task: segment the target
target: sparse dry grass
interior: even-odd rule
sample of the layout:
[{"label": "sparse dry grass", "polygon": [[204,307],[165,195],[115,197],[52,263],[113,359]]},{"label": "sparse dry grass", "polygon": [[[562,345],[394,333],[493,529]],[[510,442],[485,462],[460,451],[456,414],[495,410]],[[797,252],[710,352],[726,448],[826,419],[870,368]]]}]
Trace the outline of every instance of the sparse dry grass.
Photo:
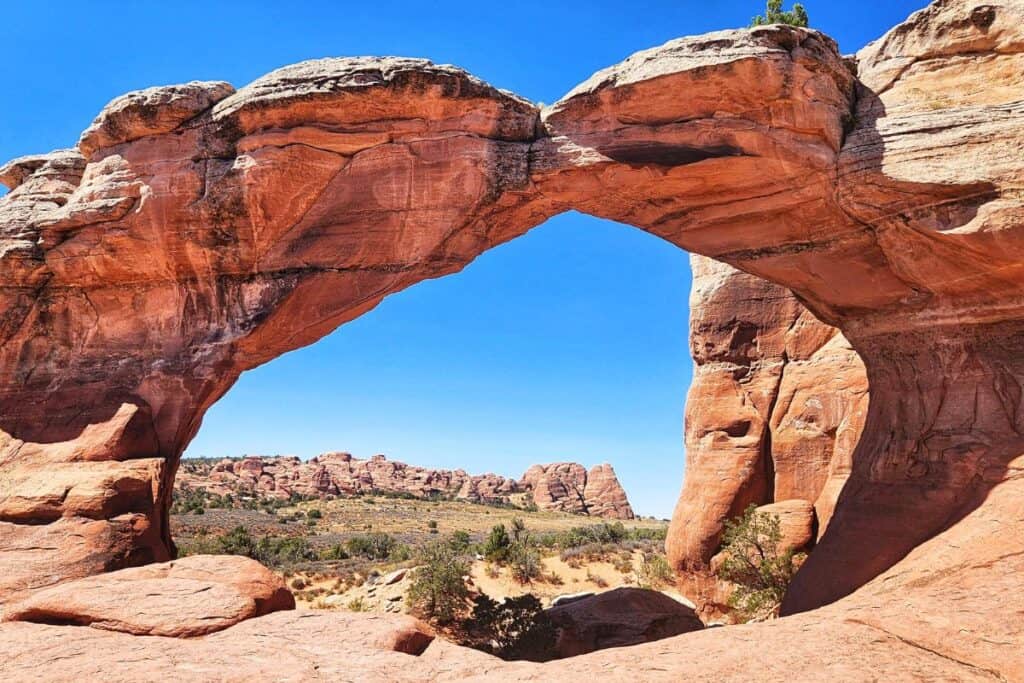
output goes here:
[{"label": "sparse dry grass", "polygon": [[[481,540],[495,524],[508,524],[513,517],[520,517],[533,534],[557,532],[602,522],[597,518],[553,512],[530,512],[525,510],[500,508],[460,501],[433,501],[371,496],[362,496],[324,501],[311,501],[280,509],[274,514],[252,510],[207,509],[203,515],[172,515],[172,532],[176,541],[185,546],[198,535],[222,533],[242,524],[255,535],[304,536],[315,548],[329,547],[356,535],[372,532],[388,533],[405,543],[415,545],[458,531],[468,531],[474,542]],[[644,519],[622,522],[627,529],[665,529],[667,521]],[[314,528],[306,525],[307,512],[318,509],[320,515]]]},{"label": "sparse dry grass", "polygon": [[[509,526],[513,517],[521,518],[533,538],[601,524],[602,520],[579,515],[500,508],[461,501],[434,501],[374,496],[302,502],[276,510],[276,515],[261,510],[207,509],[203,515],[188,514],[172,515],[172,532],[182,550],[202,550],[214,537],[241,525],[257,536],[302,536],[312,548],[323,551],[346,544],[352,538],[372,533],[389,535],[409,549],[461,531],[468,533],[473,543],[482,542],[497,523]],[[531,592],[546,601],[558,594],[602,590],[623,585],[635,585],[645,553],[660,552],[661,542],[648,539],[606,543],[592,543],[576,548],[565,549],[537,547],[542,556],[539,578],[526,585],[516,582],[509,567],[499,567],[483,560],[473,561],[471,575],[473,584],[496,599]],[[402,604],[381,599],[381,591],[373,590],[373,578],[413,564],[412,560],[371,560],[360,556],[345,559],[309,561],[282,568],[282,573],[301,606],[307,608],[368,610],[377,611]],[[625,529],[664,530],[668,523],[663,520],[645,519],[622,522]],[[311,517],[316,521],[315,527],[307,524]]]}]

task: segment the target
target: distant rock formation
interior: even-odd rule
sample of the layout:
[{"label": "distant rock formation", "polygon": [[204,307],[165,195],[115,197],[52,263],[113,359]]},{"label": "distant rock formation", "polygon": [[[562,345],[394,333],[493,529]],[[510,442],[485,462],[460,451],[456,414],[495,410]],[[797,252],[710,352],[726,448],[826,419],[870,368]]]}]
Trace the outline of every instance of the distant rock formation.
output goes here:
[{"label": "distant rock formation", "polygon": [[595,466],[589,472],[579,463],[553,463],[546,465],[532,465],[519,481],[520,488],[532,492],[533,499],[539,508],[558,510],[571,513],[621,519],[632,519],[635,515],[611,466],[607,464]]},{"label": "distant rock formation", "polygon": [[405,494],[421,498],[437,496],[488,504],[510,504],[518,493],[531,497],[539,509],[618,519],[633,519],[635,515],[611,465],[597,465],[588,471],[579,463],[558,463],[531,466],[519,481],[494,474],[471,475],[463,470],[430,469],[390,460],[379,454],[367,460],[356,459],[350,453],[332,452],[305,461],[293,456],[249,456],[238,459],[226,458],[215,463],[208,460],[184,460],[175,481],[175,488],[203,489],[217,495],[252,495],[275,498],[288,498],[294,494],[319,497],[376,493]]}]

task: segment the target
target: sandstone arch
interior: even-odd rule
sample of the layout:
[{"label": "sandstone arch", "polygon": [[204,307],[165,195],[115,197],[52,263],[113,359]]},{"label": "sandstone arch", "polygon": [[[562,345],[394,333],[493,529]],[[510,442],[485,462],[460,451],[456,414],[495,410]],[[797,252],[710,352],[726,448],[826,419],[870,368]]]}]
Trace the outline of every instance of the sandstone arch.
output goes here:
[{"label": "sandstone arch", "polygon": [[[177,460],[208,408],[244,370],[313,341],[407,285],[458,270],[485,249],[517,236],[554,214],[571,208],[640,227],[687,249],[787,287],[820,319],[841,329],[865,362],[873,394],[866,427],[834,517],[785,606],[790,612],[815,607],[847,594],[965,515],[1011,475],[1021,448],[1021,162],[1021,3],[981,4],[940,0],[861,54],[856,71],[828,38],[811,31],[776,26],[673,41],[600,72],[545,111],[453,68],[413,59],[324,60],[283,68],[237,91],[222,83],[195,83],[131,94],[110,103],[74,150],[16,160],[0,170],[13,192],[1,199],[0,368],[0,596],[77,576],[167,557],[173,550],[165,515]],[[674,535],[672,551],[680,561],[702,562],[712,528]],[[997,88],[968,87],[994,76]]]}]

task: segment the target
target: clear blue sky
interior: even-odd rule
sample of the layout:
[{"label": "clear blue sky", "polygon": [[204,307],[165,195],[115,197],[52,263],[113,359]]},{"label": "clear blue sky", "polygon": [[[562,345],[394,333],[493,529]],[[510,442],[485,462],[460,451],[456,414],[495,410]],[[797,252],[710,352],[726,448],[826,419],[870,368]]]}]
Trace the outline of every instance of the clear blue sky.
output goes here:
[{"label": "clear blue sky", "polygon": [[[461,273],[404,291],[315,345],[290,354],[249,373],[210,412],[188,455],[293,454],[308,457],[327,450],[349,450],[362,458],[378,452],[416,464],[518,475],[531,463],[558,460],[613,463],[638,512],[669,517],[682,478],[682,406],[692,372],[687,346],[688,261],[685,253],[640,231],[579,215],[562,215],[522,238],[485,254]],[[399,54],[458,64],[497,86],[550,104],[594,71],[677,36],[745,25],[764,5],[758,0],[643,2],[604,1],[448,2],[226,2],[14,2],[0,11],[0,44],[4,49],[4,82],[0,94],[0,160],[70,146],[106,102],[127,90],[197,79],[223,79],[239,86],[276,67],[314,57]],[[925,4],[927,0],[805,0],[814,26],[835,36],[845,53],[855,51]]]}]

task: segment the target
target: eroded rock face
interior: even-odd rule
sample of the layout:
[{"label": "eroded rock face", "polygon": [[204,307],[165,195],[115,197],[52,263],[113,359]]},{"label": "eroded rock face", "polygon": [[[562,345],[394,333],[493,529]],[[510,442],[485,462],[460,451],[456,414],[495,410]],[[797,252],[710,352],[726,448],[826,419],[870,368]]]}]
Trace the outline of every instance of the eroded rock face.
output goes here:
[{"label": "eroded rock face", "polygon": [[606,518],[625,519],[633,519],[635,516],[626,494],[610,464],[605,463],[591,468],[587,474],[587,480],[584,490],[584,498],[588,515]]},{"label": "eroded rock face", "polygon": [[799,499],[791,499],[758,507],[757,512],[764,515],[768,515],[779,520],[780,539],[778,546],[780,552],[797,551],[807,548],[814,537],[816,519],[813,507],[807,501]]},{"label": "eroded rock face", "polygon": [[[24,159],[0,172],[16,188],[0,200],[0,367],[6,368],[0,383],[0,522],[23,534],[46,536],[67,525],[99,524],[83,554],[30,541],[0,555],[0,574],[9,585],[29,586],[48,565],[46,583],[171,555],[166,512],[178,458],[208,408],[243,371],[317,339],[407,285],[458,270],[484,250],[570,208],[637,226],[684,248],[787,288],[816,318],[838,329],[864,362],[872,394],[862,435],[848,462],[832,465],[840,435],[806,424],[843,421],[846,409],[807,401],[819,381],[810,362],[787,383],[766,370],[782,345],[773,329],[785,316],[769,313],[755,334],[766,347],[742,353],[744,332],[721,351],[750,385],[702,384],[696,396],[742,406],[751,419],[708,422],[706,436],[725,445],[724,489],[712,496],[720,511],[770,485],[773,499],[831,497],[818,511],[829,523],[783,605],[788,614],[829,603],[882,576],[829,615],[862,614],[814,644],[793,634],[822,631],[819,612],[763,630],[776,641],[770,675],[797,661],[816,676],[861,672],[878,634],[904,654],[899,665],[924,677],[974,667],[962,677],[1021,671],[1019,631],[974,620],[952,661],[934,661],[951,629],[926,599],[953,569],[1004,587],[1021,551],[1010,539],[996,556],[980,546],[994,521],[1019,520],[1002,492],[1013,488],[1023,450],[1024,266],[1021,68],[1024,2],[938,1],[861,53],[856,75],[829,39],[813,31],[776,26],[671,41],[597,74],[545,111],[455,69],[417,60],[321,60],[276,71],[200,112],[174,113],[136,138],[134,107],[148,107],[148,95],[114,107],[129,131],[80,150]],[[130,502],[85,463],[163,460]],[[104,503],[76,494],[62,504],[30,472],[79,468]],[[841,353],[842,342],[820,330],[792,340],[795,358]],[[766,425],[783,436],[771,479],[755,471]],[[705,519],[687,538],[681,558],[713,553],[714,524]],[[918,649],[897,626],[911,607],[926,636]],[[743,653],[708,644],[722,658],[701,671],[727,674]],[[833,450],[825,477],[822,454],[785,435],[805,431]],[[994,600],[988,590],[956,598],[969,616]],[[967,543],[944,549],[927,541],[938,534]],[[592,666],[614,672],[614,662],[595,656]],[[850,472],[838,498],[833,480]],[[760,401],[778,391],[775,409]],[[884,596],[899,588],[899,606]]]},{"label": "eroded rock face", "polygon": [[683,490],[672,519],[667,545],[670,560],[680,571],[680,590],[698,604],[703,615],[713,619],[726,611],[730,589],[713,575],[711,560],[718,550],[725,521],[739,516],[750,504],[762,505],[775,500],[797,499],[816,509],[818,535],[823,534],[850,470],[851,459],[868,411],[867,378],[863,363],[840,332],[814,318],[788,290],[706,257],[692,256],[693,288],[691,295],[690,343],[696,369],[686,404],[686,470]]},{"label": "eroded rock face", "polygon": [[[287,499],[293,494],[323,497],[333,495],[384,492],[422,497],[441,496],[481,503],[510,503],[514,494],[529,494],[540,509],[562,511],[605,518],[630,519],[634,516],[623,489],[610,465],[596,465],[588,472],[578,463],[560,463],[532,466],[519,481],[493,474],[469,475],[463,470],[448,470],[425,468],[390,460],[380,453],[367,460],[354,459],[349,453],[326,453],[305,462],[294,456],[248,456],[242,459],[225,459],[212,465],[204,461],[185,461],[174,482],[176,488],[203,489],[219,495],[251,495]],[[566,474],[571,472],[571,481],[563,482]]]}]

